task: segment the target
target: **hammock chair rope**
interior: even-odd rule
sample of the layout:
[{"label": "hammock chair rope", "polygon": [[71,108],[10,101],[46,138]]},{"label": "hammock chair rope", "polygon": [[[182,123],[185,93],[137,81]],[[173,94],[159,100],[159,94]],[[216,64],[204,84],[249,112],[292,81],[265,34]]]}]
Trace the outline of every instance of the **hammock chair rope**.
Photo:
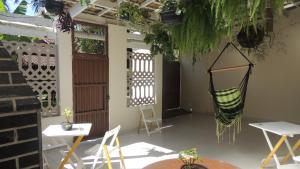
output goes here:
[{"label": "hammock chair rope", "polygon": [[[230,141],[230,134],[233,133],[233,142],[235,142],[236,133],[239,133],[241,130],[241,123],[242,117],[245,101],[247,90],[248,81],[251,73],[252,68],[254,65],[235,45],[229,42],[224,48],[208,70],[209,76],[210,76],[209,81],[209,90],[212,95],[215,113],[216,123],[217,125],[216,130],[216,134],[219,142],[228,127],[229,133],[229,143]],[[220,90],[216,90],[214,85],[213,74],[214,72],[231,70],[238,68],[244,68],[249,67],[245,75],[240,83],[238,87],[234,87],[227,89]],[[250,64],[239,66],[226,68],[216,69],[213,70],[213,68],[224,52],[231,44],[236,51],[240,52],[238,53]],[[231,128],[234,130],[231,132]]]}]

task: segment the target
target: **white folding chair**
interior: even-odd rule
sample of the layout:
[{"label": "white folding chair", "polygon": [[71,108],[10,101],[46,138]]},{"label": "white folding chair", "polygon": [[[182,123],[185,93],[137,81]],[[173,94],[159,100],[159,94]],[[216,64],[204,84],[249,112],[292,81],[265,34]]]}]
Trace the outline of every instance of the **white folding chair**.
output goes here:
[{"label": "white folding chair", "polygon": [[[143,122],[145,127],[145,128],[148,135],[149,137],[152,133],[159,132],[161,133],[161,128],[159,122],[160,124],[160,118],[159,120],[156,116],[156,113],[153,105],[142,105],[144,106],[139,106],[139,110],[141,115],[140,116],[140,120],[138,129],[138,133],[140,133],[141,128]],[[157,125],[156,126],[156,128],[152,129],[153,124]],[[147,125],[150,124],[150,126]]]},{"label": "white folding chair", "polygon": [[[121,162],[122,169],[126,169],[125,168],[124,158],[122,153],[120,144],[119,140],[117,136],[121,128],[120,125],[115,128],[111,130],[106,132],[102,140],[101,144],[98,144],[94,146],[85,152],[86,154],[91,155],[95,155],[95,158],[93,162],[92,169],[95,169],[97,165],[98,160],[102,157],[102,164],[98,167],[96,168],[101,168],[105,163],[104,159],[108,160],[107,161],[107,163],[108,169],[112,169],[111,161],[110,156],[109,154],[117,149],[118,149],[119,154]],[[110,138],[110,142],[109,140]]]}]

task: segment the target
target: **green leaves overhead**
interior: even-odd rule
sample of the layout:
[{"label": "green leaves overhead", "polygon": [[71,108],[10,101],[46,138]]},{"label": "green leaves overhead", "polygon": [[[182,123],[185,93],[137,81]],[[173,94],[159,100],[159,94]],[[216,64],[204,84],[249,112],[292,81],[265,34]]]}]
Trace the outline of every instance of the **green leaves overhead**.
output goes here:
[{"label": "green leaves overhead", "polygon": [[0,12],[6,12],[7,11],[5,5],[6,4],[2,1],[4,0],[0,0]]},{"label": "green leaves overhead", "polygon": [[27,10],[27,3],[28,5],[27,1],[22,1],[19,5],[15,10],[14,13],[19,14],[25,15]]},{"label": "green leaves overhead", "polygon": [[[266,21],[266,13],[270,12],[272,16],[280,12],[283,8],[285,0],[179,0],[177,6],[177,7],[183,10],[183,19],[182,23],[174,25],[170,24],[162,24],[158,27],[152,27],[152,33],[147,35],[144,42],[152,44],[152,51],[156,54],[157,52],[161,53],[165,56],[169,55],[173,56],[174,53],[172,49],[178,50],[180,55],[187,55],[195,57],[195,56],[205,54],[216,48],[221,40],[225,38],[231,38],[237,34],[237,32],[243,28],[251,26],[256,29],[258,25],[265,25]],[[168,6],[174,5],[174,0],[165,0],[164,2],[167,7],[165,8],[172,8]],[[268,18],[268,20],[272,26],[273,18]],[[272,10],[266,10],[267,7]]]},{"label": "green leaves overhead", "polygon": [[143,18],[142,12],[137,5],[134,4],[129,2],[123,2],[118,8],[117,15],[120,20],[127,21],[132,24],[135,25],[139,25],[144,23],[145,21],[144,16]]},{"label": "green leaves overhead", "polygon": [[247,4],[248,4],[247,0],[210,0],[211,6],[211,10],[213,13],[215,17],[215,18],[224,23],[218,23],[223,25],[227,30],[229,34],[230,34],[235,26],[242,27],[242,25],[244,25],[248,23],[249,19],[249,15],[247,12]]},{"label": "green leaves overhead", "polygon": [[159,23],[151,26],[152,32],[153,33],[146,34],[146,35],[144,40],[146,44],[151,44],[151,53],[154,55],[158,55],[156,54],[160,53],[166,58],[169,60],[173,60],[175,59],[174,52],[173,48],[170,34],[168,32],[168,27],[163,24]]},{"label": "green leaves overhead", "polygon": [[231,34],[234,27],[236,27],[239,29],[248,25],[256,25],[258,21],[259,18],[262,23],[265,16],[265,11],[267,3],[269,1],[269,2],[274,14],[279,13],[283,8],[284,2],[287,0],[214,0],[210,0],[212,11],[213,12],[215,13],[215,17],[220,21],[220,20],[224,20],[226,24],[222,26],[224,26],[228,29],[228,33]]},{"label": "green leaves overhead", "polygon": [[184,14],[183,23],[179,25],[173,26],[171,29],[172,40],[175,48],[178,48],[181,54],[195,55],[209,52],[212,49],[217,45],[223,36],[225,32],[225,28],[219,25],[222,22],[217,22],[218,18],[217,19],[212,11],[211,13],[211,7],[209,1],[188,0],[183,2],[182,6],[184,6],[186,12]]}]

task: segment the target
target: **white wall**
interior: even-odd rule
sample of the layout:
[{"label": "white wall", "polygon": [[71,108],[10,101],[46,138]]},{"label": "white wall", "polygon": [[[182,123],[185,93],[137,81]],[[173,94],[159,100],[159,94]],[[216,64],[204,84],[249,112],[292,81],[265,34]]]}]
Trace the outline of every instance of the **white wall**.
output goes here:
[{"label": "white wall", "polygon": [[[127,107],[127,74],[126,70],[127,50],[128,45],[127,42],[127,35],[126,28],[121,26],[113,25],[108,25],[109,43],[109,91],[110,95],[109,108],[109,123],[110,129],[120,124],[123,131],[127,131],[132,130],[137,128],[139,120],[139,114],[137,109],[133,108]],[[162,106],[162,57],[157,55],[155,59],[156,69],[156,90],[157,102],[156,109],[159,118],[161,118]]]},{"label": "white wall", "polygon": [[[136,108],[127,108],[127,80],[126,63],[127,47],[131,45],[127,43],[127,36],[126,28],[122,26],[112,25],[108,25],[109,43],[109,92],[110,96],[109,105],[109,127],[112,128],[120,124],[122,127],[122,132],[126,131],[135,130],[138,126],[139,118],[139,114]],[[66,108],[73,108],[73,103],[72,58],[72,48],[71,33],[66,33],[58,32],[57,36],[58,54],[58,74],[59,78],[58,82],[59,92],[59,103],[61,113]],[[160,119],[162,115],[162,57],[158,55],[155,59],[156,83],[156,96],[157,104],[155,108]],[[42,118],[42,131],[50,124],[59,124],[65,120],[63,116],[58,116],[56,117]],[[44,138],[43,141],[44,145],[51,143],[51,140]],[[91,23],[97,23],[97,18],[92,18]],[[88,21],[84,14],[81,19]],[[66,140],[72,143],[72,137]],[[139,47],[146,47],[146,45],[141,45],[140,43]],[[99,22],[103,20],[100,19]]]},{"label": "white wall", "polygon": [[[59,68],[57,69],[58,81],[57,81],[59,100],[59,108],[62,113],[65,108],[69,108],[72,109],[73,107],[73,86],[72,88],[73,83],[72,76],[73,78],[72,71],[72,48],[71,33],[67,33],[59,32],[58,30],[57,34],[56,43],[58,50],[57,67]],[[42,118],[41,123],[42,127],[42,131],[43,130],[48,126],[51,124],[59,124],[65,120],[66,119],[62,116],[58,116],[54,117]],[[46,137],[43,137],[43,141],[44,145],[51,144],[51,140]],[[72,142],[72,138],[68,138],[67,140],[68,142]]]},{"label": "white wall", "polygon": [[[249,82],[248,95],[246,102],[245,112],[245,116],[258,119],[279,120],[284,120],[299,123],[300,115],[299,113],[300,109],[300,65],[300,14],[300,9],[296,9],[290,12],[290,16],[287,18],[283,16],[276,20],[275,28],[275,40],[272,48],[266,51],[265,59],[259,62],[251,56],[249,57],[257,63]],[[193,108],[193,112],[198,113],[213,113],[212,107],[211,98],[208,92],[208,78],[207,69],[223,47],[223,43],[218,49],[207,56],[202,57],[193,67],[192,65],[191,58],[184,58],[182,61],[182,105],[186,108]],[[216,84],[220,86],[231,86],[235,83],[236,85],[244,72],[235,72],[227,75],[223,74],[218,75]],[[237,57],[237,54],[229,50],[221,62],[221,65],[237,65],[241,63],[241,59]]]}]

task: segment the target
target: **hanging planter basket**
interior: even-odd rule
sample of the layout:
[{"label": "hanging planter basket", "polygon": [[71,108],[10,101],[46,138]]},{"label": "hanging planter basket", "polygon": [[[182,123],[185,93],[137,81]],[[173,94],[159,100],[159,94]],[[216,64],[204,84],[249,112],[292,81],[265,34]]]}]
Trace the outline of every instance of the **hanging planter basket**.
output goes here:
[{"label": "hanging planter basket", "polygon": [[243,27],[240,31],[237,36],[237,40],[242,47],[247,48],[255,48],[257,47],[263,42],[265,34],[264,28],[261,26],[257,26],[256,30],[254,26],[249,26],[247,27]]},{"label": "hanging planter basket", "polygon": [[59,15],[64,12],[64,5],[63,1],[50,0],[46,0],[45,4],[45,8],[47,11],[49,13],[53,15]]},{"label": "hanging planter basket", "polygon": [[182,14],[178,15],[176,14],[176,10],[170,10],[168,11],[164,11],[160,13],[161,19],[162,22],[166,24],[181,24],[183,20],[183,16]]}]

